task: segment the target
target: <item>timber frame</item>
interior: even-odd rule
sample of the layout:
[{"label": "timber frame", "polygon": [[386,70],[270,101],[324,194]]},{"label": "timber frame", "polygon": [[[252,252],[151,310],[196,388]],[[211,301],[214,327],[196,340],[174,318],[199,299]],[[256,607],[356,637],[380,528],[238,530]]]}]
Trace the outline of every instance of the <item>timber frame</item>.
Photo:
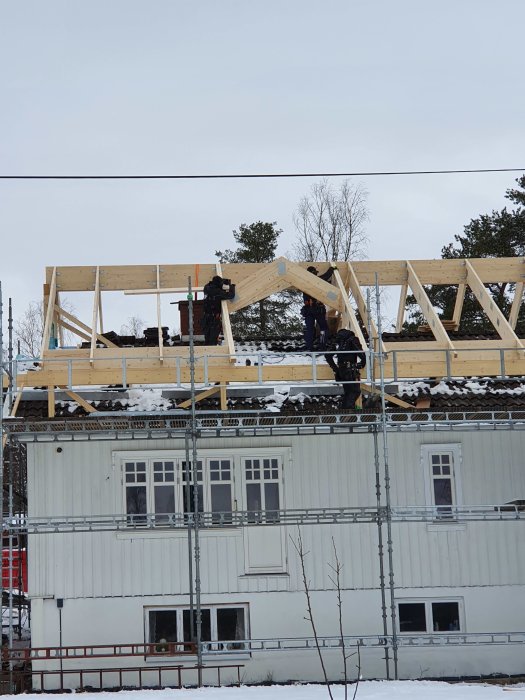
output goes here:
[{"label": "timber frame", "polygon": [[[361,328],[371,329],[372,359],[382,353],[386,379],[409,379],[430,377],[515,376],[525,375],[525,342],[516,335],[515,328],[523,296],[525,277],[525,258],[337,262],[331,284],[306,271],[310,262],[293,262],[282,257],[265,264],[222,264],[47,267],[44,288],[45,319],[39,370],[17,375],[17,387],[48,387],[50,416],[54,415],[54,388],[66,389],[70,397],[80,400],[73,387],[92,385],[172,384],[190,383],[189,348],[163,346],[161,327],[160,294],[186,294],[190,277],[193,290],[198,291],[217,273],[236,282],[236,297],[222,303],[224,343],[220,346],[196,346],[195,381],[208,393],[220,392],[221,408],[226,408],[226,386],[232,382],[268,382],[333,381],[333,373],[325,363],[317,363],[313,353],[305,353],[305,364],[248,366],[236,364],[235,345],[231,330],[229,314],[285,289],[293,288],[309,294],[325,304],[337,327],[348,327],[356,333],[363,347],[367,346]],[[120,348],[104,336],[102,298],[105,291],[120,291],[128,295],[152,294],[157,296],[158,347]],[[413,293],[428,324],[429,339],[418,342],[382,342],[367,309],[364,287],[375,287],[376,283],[381,287],[400,286],[396,331],[402,328],[407,293]],[[453,341],[448,332],[459,327],[466,288],[471,289],[500,338],[469,341]],[[441,321],[433,307],[423,286],[432,285],[454,285],[458,288],[453,320]],[[93,293],[92,319],[90,326],[61,307],[60,294],[87,291]],[[496,282],[507,282],[515,285],[515,295],[508,320],[495,304],[485,285]],[[89,344],[88,348],[60,348],[64,328]],[[332,263],[317,263],[321,272]]]}]

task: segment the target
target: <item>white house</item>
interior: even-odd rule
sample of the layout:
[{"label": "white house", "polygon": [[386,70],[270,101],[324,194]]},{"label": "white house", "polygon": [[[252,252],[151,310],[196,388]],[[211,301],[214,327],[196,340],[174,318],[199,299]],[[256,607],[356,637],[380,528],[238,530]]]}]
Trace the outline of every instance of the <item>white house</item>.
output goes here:
[{"label": "white house", "polygon": [[[524,672],[525,608],[525,562],[524,513],[513,503],[525,499],[524,423],[502,414],[487,414],[484,421],[433,419],[387,421],[386,443],[391,505],[390,518],[385,507],[385,455],[379,417],[351,417],[356,423],[317,420],[316,426],[256,417],[215,424],[211,417],[200,419],[197,444],[200,508],[205,513],[199,530],[203,665],[241,664],[244,681],[321,680],[321,668],[313,645],[299,558],[295,546],[301,533],[315,622],[329,678],[340,680],[342,665],[337,601],[333,582],[334,546],[342,565],[343,630],[349,645],[360,641],[362,677],[385,678],[387,649],[390,677],[394,677],[394,651],[399,678],[518,674]],[[185,422],[164,416],[120,416],[55,422],[45,420],[19,427],[18,439],[28,443],[29,594],[32,602],[32,648],[148,644],[142,655],[62,660],[62,669],[195,665],[195,655],[166,654],[167,644],[191,640],[189,563],[195,576],[195,557],[189,554],[185,499],[187,494]],[[58,659],[33,662],[33,669],[59,669]],[[380,473],[381,509],[377,508],[376,467]],[[236,669],[223,669],[222,680],[236,679]],[[78,687],[78,676],[67,675],[64,686]],[[355,656],[349,660],[349,678],[356,678]],[[56,674],[45,679],[46,687],[59,687]],[[122,681],[125,686],[137,682],[131,671]],[[382,558],[379,549],[378,511],[381,515]]]}]

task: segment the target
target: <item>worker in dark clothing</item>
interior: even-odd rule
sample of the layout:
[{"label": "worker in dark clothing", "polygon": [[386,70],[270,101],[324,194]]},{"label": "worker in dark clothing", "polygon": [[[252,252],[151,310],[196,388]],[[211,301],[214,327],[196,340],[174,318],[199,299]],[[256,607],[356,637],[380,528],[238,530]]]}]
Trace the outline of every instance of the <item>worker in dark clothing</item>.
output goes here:
[{"label": "worker in dark clothing", "polygon": [[[326,315],[326,308],[324,304],[306,293],[303,293],[303,305],[301,312],[305,322],[305,328],[304,335],[306,350],[310,352],[314,350],[314,343],[316,323],[320,331],[319,346],[322,350],[325,346],[328,330],[328,325]],[[330,281],[336,266],[330,266],[326,272],[320,276],[315,266],[308,266],[307,271],[317,276],[324,281]]]},{"label": "worker in dark clothing", "polygon": [[341,382],[343,390],[343,401],[342,408],[347,409],[354,409],[357,400],[361,394],[360,383],[360,370],[366,366],[366,355],[363,351],[358,339],[353,331],[342,329],[338,331],[336,338],[338,354],[332,355],[325,355],[327,362],[334,372],[336,381]]},{"label": "worker in dark clothing", "polygon": [[218,345],[218,338],[222,328],[222,311],[221,302],[224,300],[232,300],[235,296],[235,285],[228,279],[224,279],[218,275],[213,277],[211,281],[204,286],[203,321],[203,329],[206,345]]}]

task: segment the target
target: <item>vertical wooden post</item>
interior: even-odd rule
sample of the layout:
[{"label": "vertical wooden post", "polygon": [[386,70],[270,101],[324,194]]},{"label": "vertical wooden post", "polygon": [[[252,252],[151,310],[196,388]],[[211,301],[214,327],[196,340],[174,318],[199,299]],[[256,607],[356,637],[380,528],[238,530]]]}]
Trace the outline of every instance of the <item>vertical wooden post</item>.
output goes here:
[{"label": "vertical wooden post", "polygon": [[48,417],[52,418],[55,417],[55,385],[48,385]]}]

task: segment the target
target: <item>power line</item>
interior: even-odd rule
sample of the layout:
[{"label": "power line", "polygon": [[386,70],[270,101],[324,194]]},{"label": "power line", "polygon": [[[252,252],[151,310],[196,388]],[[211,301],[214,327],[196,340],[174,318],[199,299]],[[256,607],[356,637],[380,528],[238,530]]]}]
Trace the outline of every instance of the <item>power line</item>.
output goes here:
[{"label": "power line", "polygon": [[431,175],[518,172],[525,172],[525,168],[485,168],[483,169],[456,169],[434,170],[384,171],[327,172],[272,173],[206,174],[183,174],[179,175],[173,174],[166,174],[104,175],[0,175],[0,180],[188,180],[221,179],[260,179],[269,178],[274,179],[283,178],[357,177]]}]

